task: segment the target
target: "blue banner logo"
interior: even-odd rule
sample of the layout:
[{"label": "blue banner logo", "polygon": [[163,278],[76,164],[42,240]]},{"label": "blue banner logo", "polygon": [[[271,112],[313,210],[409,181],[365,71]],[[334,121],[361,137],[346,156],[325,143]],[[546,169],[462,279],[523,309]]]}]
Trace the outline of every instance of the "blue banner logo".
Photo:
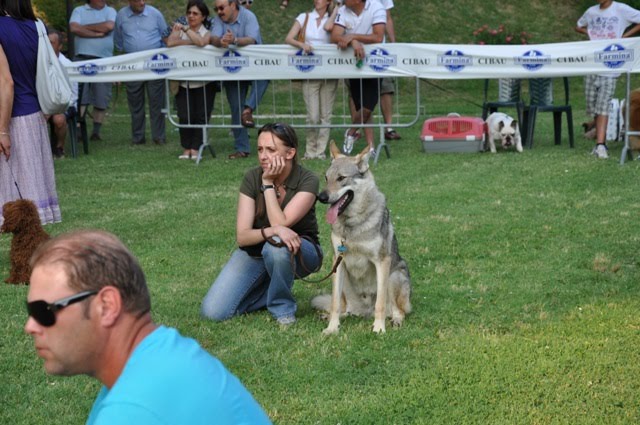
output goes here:
[{"label": "blue banner logo", "polygon": [[240,71],[243,67],[249,67],[249,62],[248,58],[244,58],[239,53],[234,50],[227,50],[222,57],[216,57],[216,67],[222,67],[226,72],[231,73],[236,73]]},{"label": "blue banner logo", "polygon": [[438,55],[438,65],[443,66],[452,72],[458,72],[462,71],[465,67],[473,65],[473,61],[471,57],[465,56],[463,52],[458,50],[449,50],[443,55]]},{"label": "blue banner logo", "polygon": [[542,68],[544,65],[551,64],[551,57],[537,50],[532,50],[525,52],[522,56],[514,58],[515,65],[522,65],[526,70],[531,71],[536,71]]},{"label": "blue banner logo", "polygon": [[382,48],[376,48],[370,52],[366,59],[366,63],[373,70],[377,72],[381,72],[386,70],[391,66],[397,66],[397,55],[390,55],[388,51]]},{"label": "blue banner logo", "polygon": [[617,44],[613,44],[608,46],[602,51],[595,53],[595,63],[603,63],[607,68],[616,69],[622,67],[625,63],[634,61],[634,50],[627,50],[621,45]]},{"label": "blue banner logo", "polygon": [[99,66],[93,63],[88,63],[90,64],[85,64],[77,67],[77,71],[82,75],[89,76],[93,76],[105,70],[107,68],[104,66]]},{"label": "blue banner logo", "polygon": [[306,53],[301,49],[294,55],[290,55],[288,58],[288,66],[294,66],[299,72],[309,72],[313,70],[317,66],[322,66],[322,56],[317,56],[312,52]]},{"label": "blue banner logo", "polygon": [[160,53],[153,56],[148,60],[144,64],[143,69],[150,70],[155,73],[159,75],[163,75],[167,73],[172,69],[176,69],[176,63],[175,59],[169,58],[166,54]]}]

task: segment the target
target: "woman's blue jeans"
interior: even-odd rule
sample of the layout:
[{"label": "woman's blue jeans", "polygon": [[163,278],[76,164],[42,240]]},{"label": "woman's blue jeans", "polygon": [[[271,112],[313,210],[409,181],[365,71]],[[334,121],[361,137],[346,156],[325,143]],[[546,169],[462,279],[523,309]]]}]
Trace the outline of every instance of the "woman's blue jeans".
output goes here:
[{"label": "woman's blue jeans", "polygon": [[[290,251],[285,247],[276,247],[265,242],[262,252],[262,258],[251,257],[244,251],[240,249],[235,250],[230,259],[225,265],[205,297],[201,307],[201,312],[203,316],[216,321],[222,321],[237,315],[267,308],[274,318],[294,316],[297,309],[297,305],[292,293],[292,289],[295,276],[291,266]],[[304,277],[320,266],[322,259],[318,254],[322,248],[303,238],[300,249],[305,266],[308,270],[301,266],[298,255],[295,256],[295,273],[300,277]]]}]

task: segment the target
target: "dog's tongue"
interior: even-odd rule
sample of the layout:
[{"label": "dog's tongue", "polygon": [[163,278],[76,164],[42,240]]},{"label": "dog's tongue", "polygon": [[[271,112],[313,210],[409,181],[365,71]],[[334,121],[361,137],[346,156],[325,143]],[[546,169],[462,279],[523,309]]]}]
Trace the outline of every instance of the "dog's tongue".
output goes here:
[{"label": "dog's tongue", "polygon": [[337,202],[332,205],[331,205],[327,211],[326,215],[326,219],[329,224],[334,224],[337,220],[339,209],[339,202]]}]

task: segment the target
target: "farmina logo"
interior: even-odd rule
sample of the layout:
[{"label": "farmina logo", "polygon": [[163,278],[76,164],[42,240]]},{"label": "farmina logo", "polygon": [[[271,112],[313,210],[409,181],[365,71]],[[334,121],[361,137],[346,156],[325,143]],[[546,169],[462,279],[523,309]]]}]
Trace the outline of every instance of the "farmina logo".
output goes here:
[{"label": "farmina logo", "polygon": [[397,66],[397,55],[390,55],[388,51],[382,48],[377,48],[372,50],[370,54],[367,58],[366,62],[374,71],[381,72],[386,70],[391,66]]},{"label": "farmina logo", "polygon": [[172,69],[176,69],[176,63],[175,59],[169,58],[166,54],[160,53],[153,56],[148,60],[144,62],[143,69],[150,70],[158,75],[162,75],[168,73]]},{"label": "farmina logo", "polygon": [[226,72],[231,73],[236,73],[240,71],[243,67],[249,67],[249,62],[248,58],[242,57],[239,53],[234,50],[227,50],[222,57],[216,57],[215,67],[222,67]]},{"label": "farmina logo", "polygon": [[309,72],[313,70],[316,66],[322,66],[322,56],[317,56],[312,52],[306,53],[301,49],[294,55],[289,55],[288,60],[288,66],[294,66],[299,72]]},{"label": "farmina logo", "polygon": [[458,72],[462,71],[465,67],[473,65],[473,61],[471,57],[465,56],[463,52],[458,50],[449,50],[443,55],[438,55],[438,65],[443,66],[452,72]]},{"label": "farmina logo", "polygon": [[537,71],[543,67],[544,65],[551,64],[551,57],[537,50],[532,50],[525,52],[522,56],[514,58],[514,63],[517,65],[522,65],[526,70],[531,71]]},{"label": "farmina logo", "polygon": [[634,61],[634,50],[627,50],[622,46],[618,44],[613,44],[606,47],[603,51],[595,52],[595,63],[602,63],[609,68],[614,69],[622,67],[625,63]]},{"label": "farmina logo", "polygon": [[97,74],[106,70],[106,66],[99,66],[93,63],[88,63],[90,64],[85,64],[77,67],[77,71],[82,75],[88,76],[92,76],[97,75]]}]

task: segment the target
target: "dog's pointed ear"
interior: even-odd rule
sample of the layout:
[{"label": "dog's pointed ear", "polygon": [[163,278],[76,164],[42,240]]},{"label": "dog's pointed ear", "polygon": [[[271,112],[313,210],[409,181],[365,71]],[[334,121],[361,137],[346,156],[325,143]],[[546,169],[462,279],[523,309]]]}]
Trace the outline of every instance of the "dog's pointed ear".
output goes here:
[{"label": "dog's pointed ear", "polygon": [[498,125],[498,130],[501,131],[504,127],[505,126],[504,121],[500,121]]},{"label": "dog's pointed ear", "polygon": [[336,144],[334,140],[331,140],[330,143],[330,151],[332,159],[336,159],[344,156],[339,149]]},{"label": "dog's pointed ear", "polygon": [[364,173],[369,170],[369,165],[370,149],[367,145],[363,151],[356,155],[356,162],[358,169],[360,173]]}]

